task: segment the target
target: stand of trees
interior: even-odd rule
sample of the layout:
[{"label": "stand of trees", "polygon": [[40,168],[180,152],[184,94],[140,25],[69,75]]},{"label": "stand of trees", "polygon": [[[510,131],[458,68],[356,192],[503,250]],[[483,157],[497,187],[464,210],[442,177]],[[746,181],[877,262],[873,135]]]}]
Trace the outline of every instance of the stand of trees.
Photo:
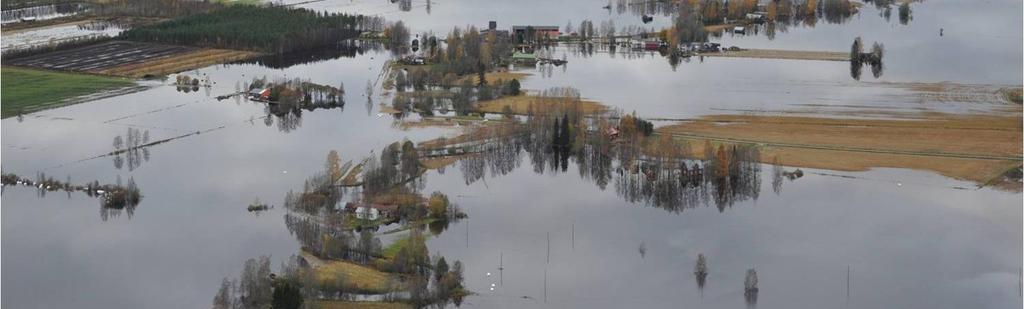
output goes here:
[{"label": "stand of trees", "polygon": [[703,42],[707,40],[707,34],[704,26],[704,22],[696,9],[690,6],[682,5],[671,29],[672,34],[668,36],[668,40],[670,48],[676,48],[679,43],[694,42]]},{"label": "stand of trees", "polygon": [[234,5],[205,13],[192,15],[157,24],[137,27],[122,33],[121,37],[129,40],[235,49],[255,50],[273,53],[277,53],[314,48],[357,37],[362,30],[364,16],[316,12],[311,10],[273,6]]},{"label": "stand of trees", "polygon": [[314,299],[318,297],[312,273],[298,266],[298,257],[292,256],[287,263],[282,264],[281,270],[282,275],[278,276],[272,273],[269,256],[261,256],[257,259],[251,258],[245,261],[242,273],[237,279],[224,278],[218,290],[213,299],[212,308],[217,309],[263,309],[267,308],[282,309],[296,309],[304,307],[305,299]]},{"label": "stand of trees", "polygon": [[863,43],[861,38],[857,37],[852,44],[850,54],[851,76],[858,81],[860,78],[863,65],[870,65],[871,67],[873,76],[877,78],[881,76],[883,72],[883,67],[884,45],[877,42],[873,43],[871,51],[867,53],[863,52]]}]

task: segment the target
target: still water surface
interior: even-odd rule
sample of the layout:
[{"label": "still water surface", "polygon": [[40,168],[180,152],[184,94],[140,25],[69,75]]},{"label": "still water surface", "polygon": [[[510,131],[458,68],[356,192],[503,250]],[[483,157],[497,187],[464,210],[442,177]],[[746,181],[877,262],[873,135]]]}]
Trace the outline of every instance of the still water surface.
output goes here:
[{"label": "still water surface", "polygon": [[[807,170],[808,174],[773,191],[771,167],[763,167],[755,195],[721,208],[713,202],[674,211],[630,200],[611,183],[603,187],[580,175],[575,161],[563,172],[536,172],[525,153],[508,173],[479,172],[462,163],[426,175],[424,192],[444,191],[470,215],[427,241],[431,251],[466,264],[466,285],[475,293],[462,306],[477,308],[586,307],[605,308],[639,307],[772,308],[1008,308],[1020,306],[1021,194],[983,188],[930,173],[892,169],[855,173]],[[2,197],[3,306],[15,308],[207,308],[223,277],[237,276],[245,259],[270,254],[276,263],[298,252],[299,244],[284,225],[282,201],[289,190],[300,190],[305,179],[322,168],[327,151],[338,150],[344,160],[361,160],[395,141],[409,139],[417,142],[456,132],[448,129],[401,130],[390,116],[379,116],[380,88],[368,105],[364,85],[376,79],[389,53],[368,51],[351,56],[290,66],[219,65],[187,73],[194,76],[207,73],[217,85],[188,94],[169,86],[3,120],[4,171],[30,176],[38,172],[79,183],[96,179],[105,184],[132,177],[142,189],[145,198],[132,215],[102,217],[97,199],[54,191],[41,198],[32,188],[5,187]],[[854,35],[887,44],[886,72],[877,80],[867,74],[859,81],[852,80],[846,63],[712,58],[684,62],[673,68],[664,57],[598,53],[585,56],[566,46],[554,50],[571,61],[566,67],[534,71],[523,87],[574,86],[585,96],[646,117],[678,118],[753,110],[800,110],[807,104],[931,109],[969,113],[993,107],[991,102],[970,107],[921,99],[900,88],[875,84],[942,81],[1019,85],[1021,3],[1012,1],[979,2],[929,1],[914,4],[914,20],[907,25],[883,19],[870,6],[844,24],[793,28],[769,41],[765,36],[722,36],[724,45],[785,49],[846,50]],[[568,21],[616,19],[618,27],[640,22],[638,16],[605,11],[601,2],[557,1],[543,8],[511,2],[447,1],[405,11],[388,1],[324,1],[304,5],[313,9],[374,13],[404,20],[418,32],[499,20],[499,26],[522,23],[563,25]],[[263,106],[253,102],[214,99],[256,76],[307,78],[316,83],[346,86],[346,106],[268,120]],[[152,141],[203,132],[150,148],[148,158],[136,166],[116,168],[111,157],[89,159],[112,150],[111,140],[131,127],[149,131]],[[757,268],[761,288],[756,304],[745,304],[742,279],[747,268]],[[710,272],[702,291],[692,273],[698,252],[707,256]],[[257,197],[278,207],[257,216],[246,212],[244,207]],[[668,21],[659,15],[653,25]]]}]

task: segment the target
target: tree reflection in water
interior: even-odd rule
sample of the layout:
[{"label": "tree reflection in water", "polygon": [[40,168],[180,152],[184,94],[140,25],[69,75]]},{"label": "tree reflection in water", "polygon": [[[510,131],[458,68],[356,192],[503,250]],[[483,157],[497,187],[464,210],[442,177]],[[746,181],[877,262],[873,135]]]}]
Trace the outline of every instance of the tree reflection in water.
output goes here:
[{"label": "tree reflection in water", "polygon": [[698,254],[698,258],[696,264],[694,268],[694,273],[696,280],[697,284],[701,297],[703,297],[703,290],[706,283],[706,279],[708,274],[708,269],[706,259],[703,254]]},{"label": "tree reflection in water", "polygon": [[115,136],[113,140],[113,161],[115,168],[122,169],[127,162],[128,171],[132,171],[141,166],[144,161],[148,161],[150,157],[150,152],[144,145],[149,144],[149,130],[141,131],[135,128],[129,128],[125,136]]},{"label": "tree reflection in water", "polygon": [[302,123],[302,111],[312,112],[321,109],[337,109],[343,112],[345,104],[343,83],[337,88],[329,86],[315,84],[305,81],[298,80],[273,82],[269,83],[264,79],[255,79],[248,87],[251,90],[265,87],[271,91],[272,95],[280,97],[266,103],[264,124],[269,127],[276,123],[279,130],[286,133],[291,132],[299,128]]},{"label": "tree reflection in water", "polygon": [[[519,167],[525,154],[534,172],[539,174],[567,172],[571,161],[582,179],[591,181],[603,190],[611,183],[619,196],[629,202],[646,204],[674,212],[712,203],[721,211],[737,202],[757,198],[760,192],[760,155],[757,147],[744,145],[730,146],[720,145],[717,150],[713,150],[710,159],[696,159],[685,155],[686,146],[668,138],[647,138],[646,142],[629,143],[627,137],[613,141],[602,134],[602,128],[608,129],[609,124],[599,124],[593,119],[586,119],[588,130],[575,130],[576,139],[570,147],[553,147],[551,140],[551,125],[500,125],[507,127],[500,130],[492,129],[492,135],[478,142],[453,145],[445,149],[432,149],[433,153],[458,155],[466,152],[472,155],[460,155],[459,167],[466,185],[482,179],[489,170],[491,177],[508,174]],[[550,117],[536,116],[529,122],[549,124]]]}]

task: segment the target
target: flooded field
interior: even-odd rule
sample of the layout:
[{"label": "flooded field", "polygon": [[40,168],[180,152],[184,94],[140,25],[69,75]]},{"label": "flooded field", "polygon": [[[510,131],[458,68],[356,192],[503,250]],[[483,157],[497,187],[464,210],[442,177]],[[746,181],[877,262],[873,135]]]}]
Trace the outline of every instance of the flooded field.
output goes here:
[{"label": "flooded field", "polygon": [[1,48],[5,51],[30,48],[72,40],[115,36],[125,29],[117,25],[106,25],[102,22],[96,21],[85,21],[68,24],[61,24],[37,29],[18,31],[14,31],[4,34],[4,41]]},{"label": "flooded field", "polygon": [[46,5],[6,10],[2,13],[2,24],[22,22],[30,22],[34,21],[45,20],[74,15],[86,10],[86,5],[83,3],[64,3],[60,4]]},{"label": "flooded field", "polygon": [[[428,253],[461,262],[465,289],[472,292],[457,307],[478,308],[1015,308],[1021,306],[1022,196],[1019,182],[997,187],[929,167],[868,164],[854,168],[798,163],[803,150],[780,152],[795,160],[743,162],[735,182],[666,182],[590,149],[569,155],[512,138],[485,143],[486,152],[439,156],[407,184],[418,193],[442,192],[467,216],[405,228],[406,222],[383,225],[368,235],[385,246],[423,234]],[[199,68],[145,82],[146,90],[1,120],[4,171],[32,179],[41,173],[67,183],[138,184],[142,201],[122,212],[87,194],[5,184],[2,195],[3,306],[15,308],[209,308],[224,278],[238,277],[247,259],[268,255],[274,270],[296,256],[315,266],[326,263],[312,257],[332,231],[315,229],[328,224],[289,205],[295,193],[307,192],[334,156],[354,164],[382,156],[390,144],[407,140],[420,147],[513,118],[499,115],[451,120],[441,117],[455,112],[439,111],[430,116],[393,109],[399,91],[387,88],[388,66],[399,56],[372,43],[257,58]],[[905,23],[868,3],[843,22],[794,25],[745,35],[725,32],[710,41],[749,49],[848,52],[854,36],[886,44],[885,68],[876,78],[869,67],[855,80],[849,62],[693,56],[677,61],[656,52],[561,43],[550,48],[551,58],[567,60],[565,65],[516,66],[523,91],[532,94],[554,87],[574,87],[586,101],[654,121],[656,132],[681,127],[700,133],[745,137],[743,128],[714,129],[735,120],[829,118],[828,127],[856,126],[864,139],[881,135],[871,124],[904,121],[934,125],[939,114],[962,131],[993,124],[974,120],[1000,116],[993,133],[943,146],[933,130],[903,128],[929,141],[915,144],[913,138],[885,140],[877,145],[927,152],[947,145],[959,153],[1000,155],[999,172],[1019,166],[1021,106],[1003,95],[1021,86],[1021,3],[1007,0],[973,3],[928,0],[913,3],[913,19]],[[617,27],[660,28],[672,25],[671,10],[629,1],[600,2],[392,1],[286,1],[309,9],[375,15],[407,23],[413,33],[445,33],[455,26],[556,25],[613,20]],[[263,76],[270,80],[300,80],[341,90],[340,103],[312,108],[287,108],[251,99],[250,84]],[[155,52],[101,52],[94,46],[78,51],[99,55],[89,61],[60,64],[73,70],[94,71],[197,48],[170,46]],[[845,142],[814,135],[787,136],[786,130],[818,130],[805,122],[792,127],[764,129],[776,143]],[[15,59],[30,67],[62,61],[55,54]],[[335,208],[360,200],[358,189],[340,189]],[[354,301],[383,301],[388,294],[350,294]],[[388,276],[343,268],[353,277],[366,275],[379,284]],[[748,269],[756,269],[757,292],[750,294]],[[918,159],[883,156],[871,160],[913,162]],[[706,257],[706,273],[696,273],[699,255]],[[180,76],[202,79],[202,83],[182,85]],[[268,210],[249,212],[256,200],[266,204]],[[681,161],[697,167],[701,158]]]}]

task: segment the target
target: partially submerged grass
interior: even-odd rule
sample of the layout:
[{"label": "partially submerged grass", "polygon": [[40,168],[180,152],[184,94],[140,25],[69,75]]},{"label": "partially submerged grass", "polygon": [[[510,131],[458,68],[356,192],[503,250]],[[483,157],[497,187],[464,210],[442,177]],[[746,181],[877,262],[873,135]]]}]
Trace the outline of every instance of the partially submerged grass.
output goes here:
[{"label": "partially submerged grass", "polygon": [[396,190],[391,191],[375,195],[371,199],[372,203],[395,205],[410,205],[424,203],[424,198],[418,194]]},{"label": "partially submerged grass", "polygon": [[206,67],[211,65],[241,60],[249,58],[259,54],[253,52],[219,49],[202,49],[197,51],[146,61],[140,63],[130,64],[94,71],[94,73],[109,75],[132,77],[157,76],[180,72],[198,68]]},{"label": "partially submerged grass", "polygon": [[[506,96],[493,100],[478,102],[477,110],[481,112],[494,113],[504,113],[509,110],[514,114],[519,114],[523,115],[528,114],[532,107],[536,111],[555,109],[568,109],[577,108],[581,113],[588,114],[594,114],[606,111],[607,107],[595,101],[583,100],[571,102],[562,98],[554,98],[542,97],[531,95],[524,94],[516,96]],[[570,105],[576,104],[576,106]]]},{"label": "partially submerged grass", "polygon": [[1006,101],[1018,104],[1024,103],[1024,100],[1022,100],[1022,92],[1024,92],[1024,89],[1020,88],[1000,88],[1000,93]]},{"label": "partially submerged grass", "polygon": [[755,49],[745,49],[740,51],[729,51],[706,53],[702,53],[701,56],[724,57],[752,58],[771,59],[802,60],[837,61],[849,61],[849,52],[815,51],[783,50]]},{"label": "partially submerged grass", "polygon": [[82,74],[64,73],[9,67],[1,67],[0,72],[0,89],[0,95],[2,118],[15,116],[21,113],[27,113],[59,106],[67,99],[114,89],[133,86],[135,82],[125,79]]},{"label": "partially submerged grass", "polygon": [[420,149],[432,149],[444,147],[462,143],[483,141],[498,136],[507,136],[507,134],[513,134],[517,129],[517,125],[508,122],[490,121],[485,122],[478,122],[485,125],[476,126],[469,130],[465,130],[459,135],[452,137],[444,137],[420,142],[417,147]]},{"label": "partially submerged grass", "polygon": [[382,254],[385,258],[389,259],[393,259],[401,249],[403,247],[410,241],[409,237],[404,237],[399,239],[398,239],[383,249]]},{"label": "partially submerged grass", "polygon": [[905,168],[934,171],[949,177],[973,181],[984,184],[1001,175],[1008,169],[1020,165],[1022,144],[1021,119],[1019,110],[1013,116],[970,116],[929,114],[927,118],[916,120],[879,120],[731,115],[708,116],[695,121],[658,128],[658,133],[695,141],[691,150],[696,154],[703,154],[703,139],[723,143],[750,143],[762,145],[762,160],[768,161],[778,156],[780,165],[850,171],[861,171],[876,167]]},{"label": "partially submerged grass", "polygon": [[[493,85],[496,81],[500,79],[506,81],[516,79],[521,81],[531,74],[524,72],[501,71],[499,72],[491,72],[485,73],[485,78],[489,84]],[[468,79],[473,85],[479,84],[479,76],[474,74],[475,75],[470,75],[464,76],[458,80],[457,85]]]},{"label": "partially submerged grass", "polygon": [[396,109],[389,105],[385,104],[381,103],[383,104],[379,104],[379,109],[381,113],[392,114],[392,115],[396,114],[400,114],[403,112],[401,111]]}]

